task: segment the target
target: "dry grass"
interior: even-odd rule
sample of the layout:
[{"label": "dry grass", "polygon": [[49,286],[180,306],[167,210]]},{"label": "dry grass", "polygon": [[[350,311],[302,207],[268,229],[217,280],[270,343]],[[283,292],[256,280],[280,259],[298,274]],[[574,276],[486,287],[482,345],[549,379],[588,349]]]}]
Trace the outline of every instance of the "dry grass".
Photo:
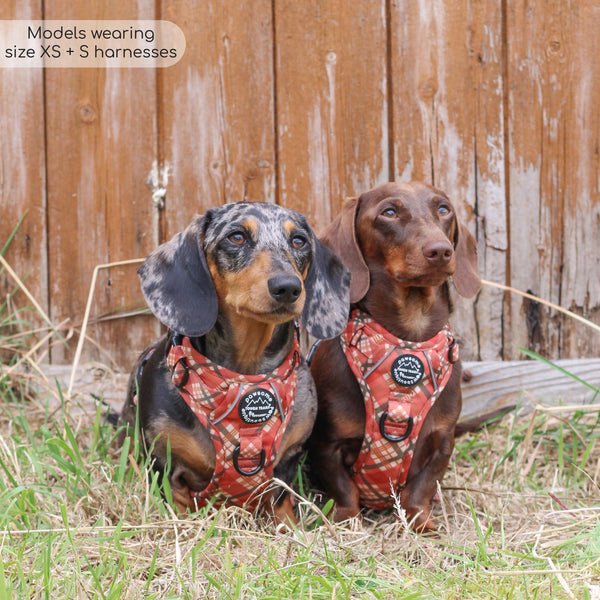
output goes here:
[{"label": "dry grass", "polygon": [[[180,520],[161,499],[159,483],[115,444],[115,432],[89,402],[68,412],[58,403],[51,413],[43,396],[23,400],[14,384],[4,388],[0,429],[0,545],[3,561],[0,597],[155,598],[353,598],[363,596],[378,598],[599,598],[600,589],[600,528],[598,418],[594,413],[508,417],[500,425],[459,440],[451,469],[446,476],[435,511],[439,538],[428,538],[414,534],[403,524],[402,515],[369,513],[362,520],[339,525],[323,522],[318,509],[311,501],[300,502],[303,529],[295,532],[278,532],[239,509],[207,510]],[[309,484],[302,478],[295,487],[302,490]]]},{"label": "dry grass", "polygon": [[[362,519],[335,526],[321,516],[322,500],[312,492],[303,470],[294,486],[309,499],[299,501],[302,527],[297,531],[279,531],[239,509],[215,510],[211,508],[180,519],[161,498],[161,481],[148,473],[148,465],[131,459],[127,449],[116,445],[116,433],[90,398],[76,395],[68,400],[37,364],[44,351],[42,346],[28,354],[39,338],[31,334],[34,326],[7,302],[1,309],[0,344],[0,470],[0,600],[11,598],[366,598],[483,598],[518,599],[577,598],[600,599],[600,452],[597,410],[506,417],[498,426],[460,439],[435,507],[438,538],[418,536],[407,527],[400,508],[393,514],[366,513]],[[27,374],[10,367],[20,360],[30,368]]]}]

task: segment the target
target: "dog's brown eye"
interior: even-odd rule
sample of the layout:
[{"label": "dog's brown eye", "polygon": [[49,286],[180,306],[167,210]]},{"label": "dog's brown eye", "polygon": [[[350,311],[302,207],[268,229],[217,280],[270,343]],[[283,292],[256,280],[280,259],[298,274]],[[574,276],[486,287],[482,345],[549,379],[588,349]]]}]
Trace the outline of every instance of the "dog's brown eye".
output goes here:
[{"label": "dog's brown eye", "polygon": [[395,209],[390,207],[391,208],[386,208],[381,214],[387,217],[395,217],[396,215],[397,214]]},{"label": "dog's brown eye", "polygon": [[228,236],[228,240],[237,245],[242,245],[245,241],[245,237],[243,233],[239,232],[235,232]]},{"label": "dog's brown eye", "polygon": [[438,207],[438,214],[442,215],[442,216],[446,215],[450,213],[450,209],[447,205],[443,204]]},{"label": "dog's brown eye", "polygon": [[291,239],[291,243],[294,249],[300,249],[305,246],[307,242],[306,239],[301,236],[295,236]]}]

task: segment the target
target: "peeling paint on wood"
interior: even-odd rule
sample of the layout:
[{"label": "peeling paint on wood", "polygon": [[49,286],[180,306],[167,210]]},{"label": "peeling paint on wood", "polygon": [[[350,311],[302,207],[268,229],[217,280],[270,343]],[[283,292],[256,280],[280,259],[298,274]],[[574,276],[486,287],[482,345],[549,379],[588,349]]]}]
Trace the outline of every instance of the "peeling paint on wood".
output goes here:
[{"label": "peeling paint on wood", "polygon": [[[47,313],[49,300],[47,285],[48,277],[46,215],[46,170],[43,128],[44,116],[43,77],[39,69],[3,69],[0,78],[0,227],[0,250],[5,244],[21,219],[25,215],[24,219],[8,250],[4,256]],[[0,5],[0,19],[41,19],[41,2],[34,0],[10,0]],[[9,295],[15,290],[14,281],[0,272],[0,303],[4,303]],[[15,307],[22,308],[30,305],[26,297],[17,292],[12,302]],[[26,318],[36,320],[35,314],[31,314]]]},{"label": "peeling paint on wood", "polygon": [[[186,226],[194,215],[216,204],[246,199],[277,202],[305,213],[318,231],[337,214],[344,200],[386,180],[422,179],[448,192],[462,220],[477,237],[482,277],[536,294],[600,322],[600,43],[600,11],[595,0],[480,0],[386,0],[347,2],[336,0],[243,0],[238,3],[209,0],[185,6],[175,0],[143,0],[133,3],[46,0],[45,18],[163,18],[177,23],[186,34],[187,50],[179,64],[164,70],[4,70],[0,82],[0,123],[3,143],[0,147],[0,235],[7,237],[27,206],[30,212],[6,257],[27,280],[35,295],[57,321],[68,316],[76,323],[81,319],[92,270],[97,263],[140,257]],[[599,355],[600,339],[565,318],[497,290],[483,289],[474,303],[457,298],[453,324],[463,340],[463,357],[490,360],[517,358],[519,346],[534,348],[548,357]],[[132,355],[159,330],[153,319],[141,319],[118,325],[101,325],[91,332],[120,364],[130,365]],[[94,311],[97,316],[142,301],[134,268],[104,274]],[[11,1],[0,8],[3,18],[40,18],[41,0]],[[66,362],[70,355],[56,348],[52,359]],[[155,169],[158,179],[147,186],[149,170]],[[157,181],[168,170],[168,180]]]},{"label": "peeling paint on wood", "polygon": [[[578,307],[580,312],[596,319],[600,305],[600,226],[593,216],[600,202],[597,180],[600,124],[598,111],[592,107],[600,94],[600,73],[599,44],[595,34],[600,26],[600,14],[594,1],[554,0],[510,3],[508,15],[508,62],[511,177],[510,193],[511,205],[511,285],[534,293],[565,307]],[[542,311],[539,326],[539,337],[535,342],[547,356],[592,355],[600,353],[600,340],[587,334],[567,320]],[[507,345],[527,345],[524,305],[520,299],[511,299]]]},{"label": "peeling paint on wood", "polygon": [[159,108],[163,124],[162,155],[173,166],[165,208],[165,240],[187,226],[193,216],[215,205],[242,200],[276,202],[275,173],[276,156],[274,135],[273,30],[271,1],[265,0],[245,0],[234,2],[207,0],[193,4],[164,0],[160,3],[162,18],[177,23],[183,30],[187,43],[185,55],[175,66],[161,71],[161,95]]},{"label": "peeling paint on wood", "polygon": [[385,1],[348,3],[336,0],[296,2],[289,0],[277,0],[275,4],[276,75],[278,137],[279,197],[282,204],[303,211],[318,228],[324,227],[339,211],[345,197],[353,196],[389,179],[388,153]]},{"label": "peeling paint on wood", "polygon": [[[151,69],[46,69],[45,77],[48,177],[48,251],[51,297],[50,314],[57,323],[70,316],[74,326],[81,321],[94,267],[98,264],[144,256],[152,249],[154,236],[139,233],[151,230],[153,206],[148,201],[147,175],[154,159],[157,144],[156,105],[147,99],[156,99],[156,76]],[[109,355],[99,353],[90,343],[87,347],[88,358],[112,359],[121,365],[132,365],[136,355],[159,330],[150,317],[135,317],[126,328],[119,322],[102,323],[90,329],[89,334]],[[123,267],[104,272],[99,278],[92,317],[144,305],[135,268]],[[87,1],[52,0],[45,3],[45,19],[58,19],[75,14],[91,19],[146,19],[155,17],[152,3],[140,3],[139,7],[112,0],[90,7]],[[61,345],[52,349],[53,361],[69,361],[72,357]]]}]

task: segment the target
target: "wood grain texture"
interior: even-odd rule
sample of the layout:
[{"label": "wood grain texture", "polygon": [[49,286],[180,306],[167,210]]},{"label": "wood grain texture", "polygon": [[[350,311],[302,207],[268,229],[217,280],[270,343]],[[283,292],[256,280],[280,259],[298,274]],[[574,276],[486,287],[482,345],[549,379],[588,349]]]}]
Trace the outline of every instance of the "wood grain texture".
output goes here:
[{"label": "wood grain texture", "polygon": [[[508,22],[508,67],[510,122],[511,281],[513,286],[527,290],[565,307],[571,307],[597,320],[600,315],[599,263],[600,237],[598,174],[599,117],[597,107],[600,71],[597,36],[593,34],[600,24],[600,14],[596,2],[588,1],[553,0],[549,2],[533,1],[509,3]],[[600,341],[569,321],[514,297],[509,314],[511,345],[522,345],[552,356],[598,354]]]},{"label": "wood grain texture", "polygon": [[[501,283],[506,281],[506,272],[508,245],[505,168],[505,126],[503,104],[505,82],[503,78],[503,35],[502,2],[498,0],[485,0],[471,3],[467,16],[467,35],[472,86],[474,106],[473,123],[473,148],[475,188],[472,203],[475,220],[475,233],[478,241],[480,274],[483,278]],[[484,286],[474,303],[465,299],[458,305],[459,315],[474,319],[476,338],[473,356],[481,360],[498,360],[504,357],[504,293]]]},{"label": "wood grain texture", "polygon": [[[487,278],[504,281],[507,242],[504,206],[504,168],[502,102],[503,98],[501,13],[499,0],[473,3],[420,0],[416,2],[406,0],[392,3],[391,30],[395,175],[400,180],[423,180],[444,190],[452,200],[462,221],[478,239],[481,275]],[[465,357],[498,358],[502,355],[502,294],[484,289],[475,302],[457,297],[453,324],[463,341]]]},{"label": "wood grain texture", "polygon": [[291,0],[275,0],[276,82],[279,180],[279,200],[281,204],[304,212],[317,229],[324,227],[338,213],[344,198],[358,194],[389,179],[386,35],[386,6],[383,0],[374,2],[360,1],[349,3],[336,0],[310,0],[303,2]]},{"label": "wood grain texture", "polygon": [[[565,199],[563,234],[564,239],[561,278],[561,304],[600,324],[600,114],[598,107],[600,100],[600,7],[596,1],[587,0],[562,7],[561,40],[566,49],[562,67],[565,95],[564,132],[565,182],[561,189]],[[600,354],[600,335],[591,336],[586,328],[573,326],[573,321],[564,321],[561,329],[560,354],[567,356],[591,356]]]},{"label": "wood grain texture", "polygon": [[[6,238],[26,209],[28,215],[6,256],[56,322],[68,317],[80,323],[93,269],[99,263],[140,257],[187,226],[193,215],[215,205],[245,199],[280,203],[305,213],[317,231],[330,223],[345,199],[384,181],[418,179],[433,183],[449,194],[462,220],[477,237],[482,277],[536,294],[600,322],[600,116],[600,9],[596,0],[456,0],[360,0],[350,3],[337,0],[243,0],[239,2],[158,0],[118,1],[10,0],[0,7],[1,18],[42,18],[50,19],[161,18],[175,22],[185,33],[188,48],[181,62],[165,70],[97,69],[2,70],[0,81],[0,236]],[[463,358],[517,359],[522,345],[552,358],[599,355],[600,339],[585,328],[521,298],[484,288],[475,301],[457,299],[453,325],[463,341]],[[90,333],[108,351],[100,357],[128,368],[135,353],[159,331],[153,318],[98,325]],[[134,266],[101,273],[92,317],[143,303]],[[164,209],[157,209],[150,198],[157,188],[165,188]],[[70,354],[55,347],[52,360],[69,361]],[[0,275],[0,292],[4,295],[13,285]],[[101,356],[89,347],[84,360]]]},{"label": "wood grain texture", "polygon": [[[484,361],[463,363],[463,367],[471,372],[473,377],[471,381],[462,385],[463,403],[460,419],[465,420],[491,412],[496,409],[517,405],[521,412],[530,412],[538,402],[545,407],[588,404],[597,401],[592,391],[551,367],[536,361]],[[71,414],[76,415],[80,409],[94,412],[95,404],[92,394],[100,396],[110,405],[113,412],[120,412],[126,395],[127,374],[117,374],[97,364],[83,364],[78,371],[73,389],[78,401],[71,408]],[[555,363],[593,386],[600,387],[600,359],[561,359]],[[62,390],[68,387],[71,371],[70,365],[58,365],[40,364],[42,371],[51,382],[57,380]],[[57,394],[49,395],[52,409],[57,403]],[[48,393],[43,388],[42,393]]]},{"label": "wood grain texture", "polygon": [[[156,155],[156,73],[151,69],[47,69],[45,73],[48,174],[48,221],[51,315],[57,323],[68,316],[75,323],[81,322],[93,269],[98,264],[144,256],[155,244],[155,235],[152,230],[152,203],[146,181]],[[139,317],[123,326],[119,321],[91,327],[89,333],[109,354],[98,355],[91,344],[87,345],[86,358],[98,356],[105,362],[113,360],[120,365],[131,366],[137,354],[158,331],[150,317]],[[154,18],[154,3],[148,0],[135,6],[113,0],[106,2],[52,0],[45,3],[45,18],[116,19]],[[144,304],[134,266],[100,272],[92,315],[96,316]],[[56,348],[52,358],[56,361],[69,360],[70,356],[62,353],[62,348]]]},{"label": "wood grain texture", "polygon": [[[6,259],[42,307],[48,311],[47,276],[46,186],[45,165],[43,75],[40,69],[6,68],[0,74],[0,198],[0,249],[2,249],[22,217],[23,222],[5,255]],[[42,3],[38,0],[10,0],[0,5],[0,19],[41,19]],[[0,303],[4,303],[7,298],[16,288],[15,282],[4,273],[0,273]],[[20,292],[13,297],[13,307],[20,308],[30,306],[30,302]],[[21,314],[22,319],[31,320],[36,324],[43,324],[33,313]]]},{"label": "wood grain texture", "polygon": [[167,166],[169,173],[165,212],[165,239],[186,227],[194,215],[212,206],[242,200],[275,202],[275,162],[273,76],[273,35],[271,2],[264,0],[243,0],[238,2],[204,1],[192,4],[166,0],[162,4],[161,18],[175,22],[185,33],[187,45],[184,57],[178,64],[160,73],[161,87],[160,108],[162,121],[161,146],[162,170]]},{"label": "wood grain texture", "polygon": [[[544,406],[554,406],[564,404],[587,404],[598,401],[597,394],[571,377],[553,367],[537,361],[484,361],[463,363],[463,368],[471,373],[472,379],[462,385],[463,405],[460,419],[466,419],[508,406],[516,406],[530,410],[538,403]],[[556,366],[581,379],[590,385],[600,389],[600,359],[562,359],[553,361]]]}]

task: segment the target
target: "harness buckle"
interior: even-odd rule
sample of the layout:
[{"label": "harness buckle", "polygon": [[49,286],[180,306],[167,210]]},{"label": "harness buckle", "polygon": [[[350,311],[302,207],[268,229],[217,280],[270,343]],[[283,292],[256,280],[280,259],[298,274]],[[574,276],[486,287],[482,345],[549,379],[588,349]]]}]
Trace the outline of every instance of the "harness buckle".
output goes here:
[{"label": "harness buckle", "polygon": [[388,416],[388,412],[384,411],[379,421],[379,429],[382,436],[387,440],[393,443],[396,443],[404,440],[408,438],[412,431],[414,422],[413,421],[413,417],[409,415],[407,422],[407,428],[405,433],[400,436],[393,436],[389,434],[385,431],[385,423]]},{"label": "harness buckle", "polygon": [[176,364],[173,370],[172,376],[172,380],[175,386],[180,389],[184,388],[188,381],[189,377],[189,367],[184,357]]},{"label": "harness buckle", "polygon": [[240,444],[238,444],[233,452],[233,465],[237,472],[244,476],[251,476],[259,473],[264,466],[266,457],[264,446],[261,450],[260,457],[260,461],[257,467],[248,471],[244,471],[239,465],[238,461],[240,450]]},{"label": "harness buckle", "polygon": [[450,363],[451,364],[455,364],[458,360],[458,351],[457,353],[458,348],[456,342],[456,341],[453,337],[452,340],[448,349],[448,359]]}]

